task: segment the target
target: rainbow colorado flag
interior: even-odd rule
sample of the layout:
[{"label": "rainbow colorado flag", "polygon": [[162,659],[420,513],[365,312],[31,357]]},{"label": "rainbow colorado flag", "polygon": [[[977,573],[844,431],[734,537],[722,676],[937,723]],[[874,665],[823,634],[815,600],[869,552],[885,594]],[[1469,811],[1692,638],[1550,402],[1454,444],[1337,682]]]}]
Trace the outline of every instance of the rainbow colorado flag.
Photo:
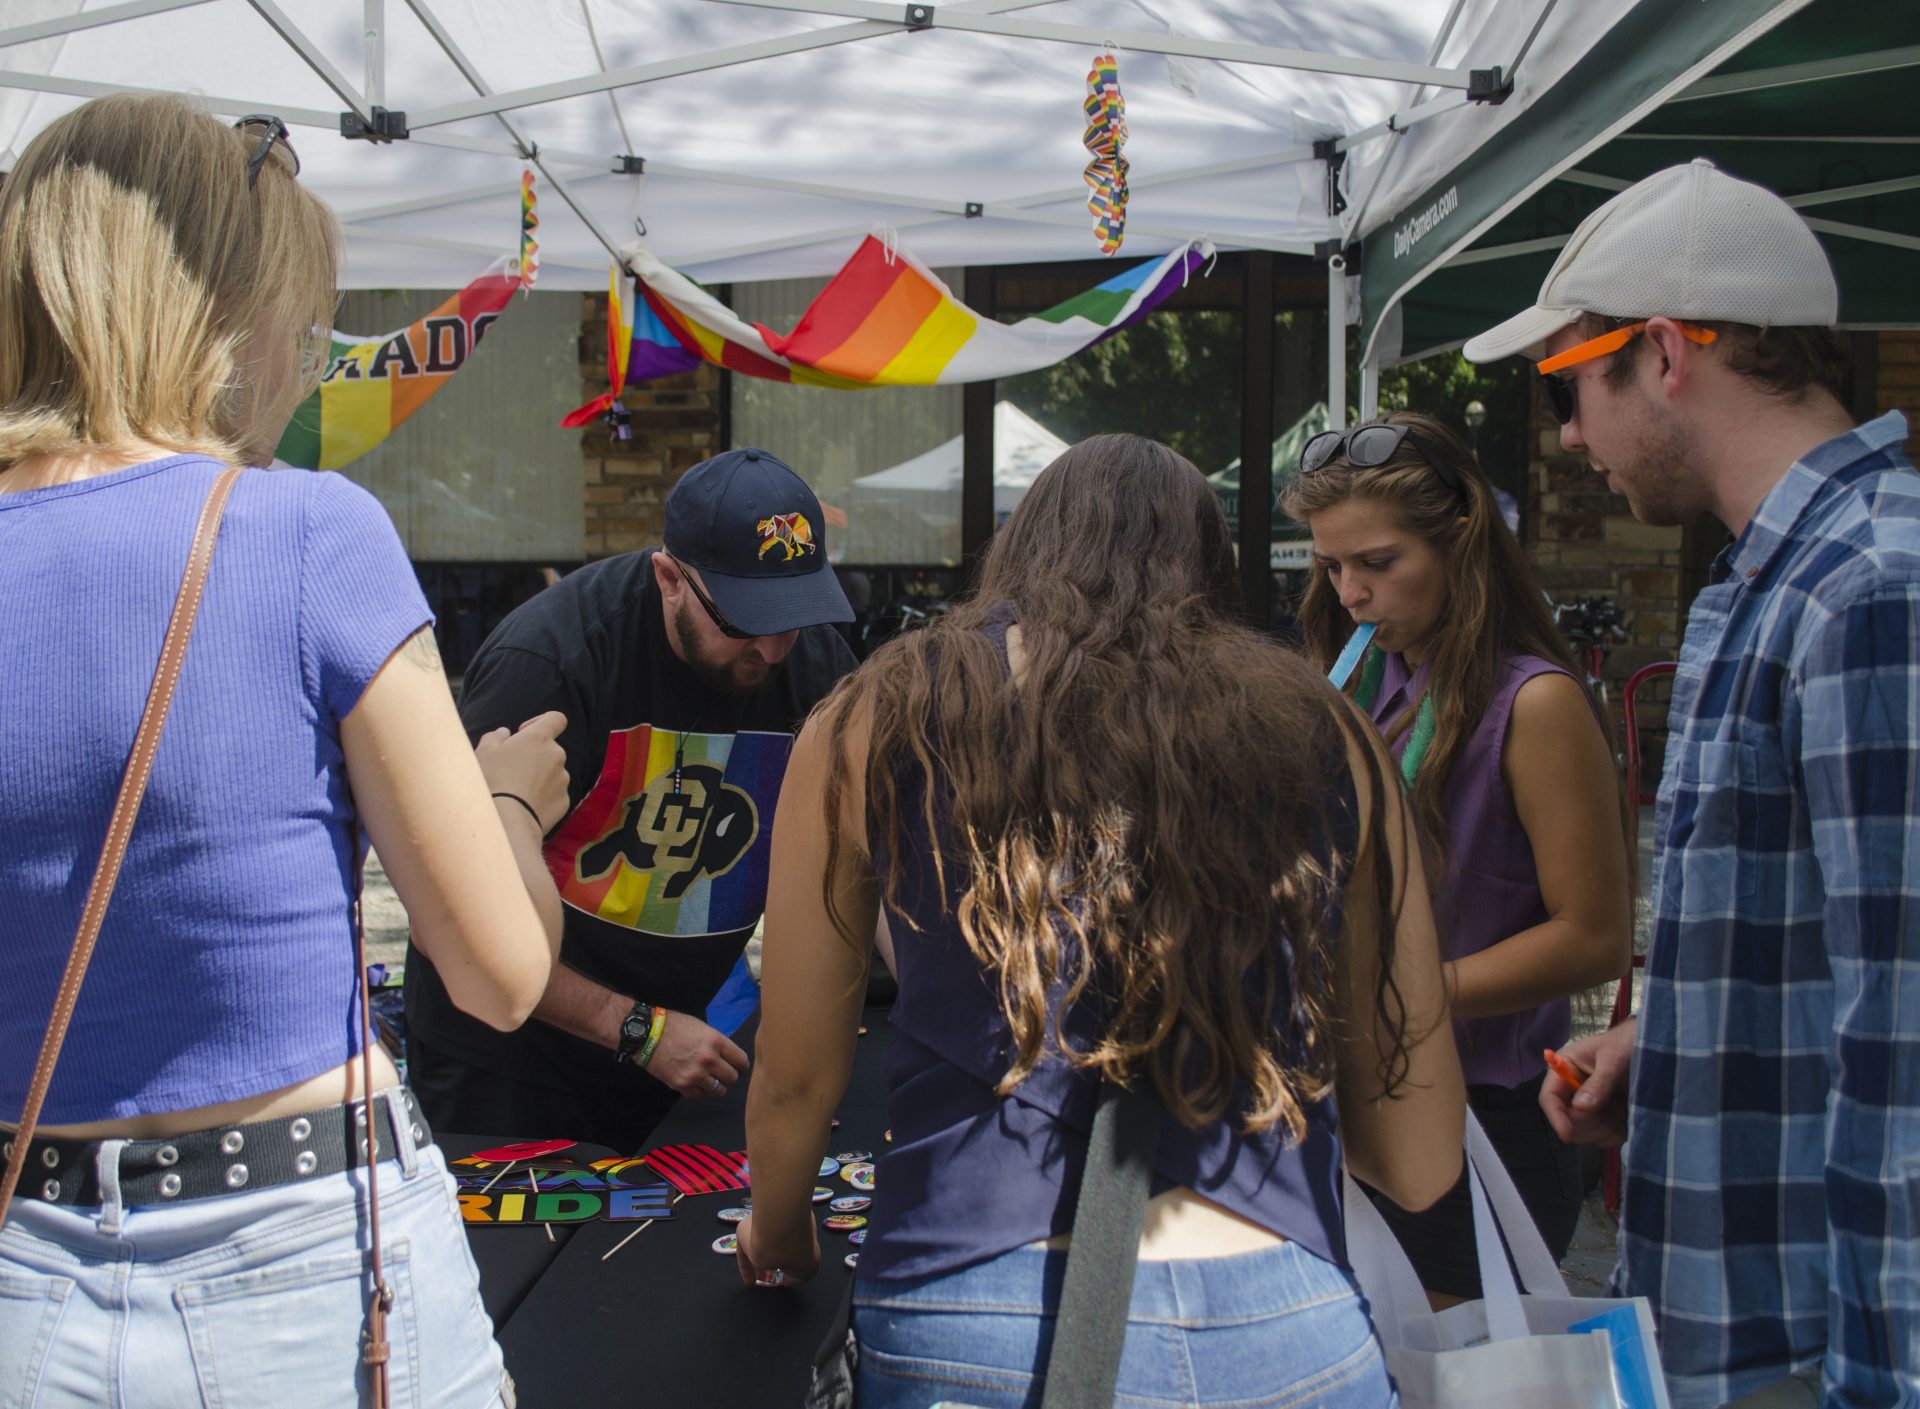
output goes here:
[{"label": "rainbow colorado flag", "polygon": [[631,310],[631,338],[624,369],[610,356],[615,387],[689,370],[703,361],[749,375],[798,384],[844,389],[899,385],[954,384],[1010,376],[1055,364],[1141,319],[1184,284],[1194,268],[1211,256],[1211,246],[1190,242],[1160,258],[1133,266],[1062,304],[1008,326],[964,306],[932,272],[907,252],[869,235],[786,336],[742,320],[688,279],[665,266],[642,246],[629,252],[639,295]]},{"label": "rainbow colorado flag", "polygon": [[394,332],[366,339],[333,331],[331,353],[322,384],[297,408],[276,449],[277,459],[308,469],[339,469],[375,446],[440,389],[463,366],[520,285],[517,256],[503,258],[429,314]]}]

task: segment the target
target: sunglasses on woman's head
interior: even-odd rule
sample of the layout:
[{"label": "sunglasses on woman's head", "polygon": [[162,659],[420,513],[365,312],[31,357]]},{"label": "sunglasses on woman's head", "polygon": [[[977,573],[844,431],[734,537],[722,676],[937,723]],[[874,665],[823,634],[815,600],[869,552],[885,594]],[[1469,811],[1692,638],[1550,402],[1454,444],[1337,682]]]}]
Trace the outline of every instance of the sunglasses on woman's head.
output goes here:
[{"label": "sunglasses on woman's head", "polygon": [[669,555],[671,561],[680,569],[682,577],[717,629],[726,637],[737,640],[756,640],[755,634],[741,629],[731,622],[707,595],[684,564]]},{"label": "sunglasses on woman's head", "polygon": [[1343,453],[1348,463],[1359,470],[1387,465],[1405,442],[1411,442],[1421,458],[1440,480],[1465,502],[1470,502],[1469,493],[1458,472],[1432,455],[1409,426],[1375,423],[1347,430],[1330,430],[1311,437],[1301,449],[1300,470],[1303,475],[1318,471]]},{"label": "sunglasses on woman's head", "polygon": [[282,144],[291,162],[292,174],[298,176],[300,169],[299,158],[291,144],[289,128],[278,116],[266,114],[254,114],[239,118],[231,125],[247,135],[258,135],[259,141],[249,159],[247,167],[247,183],[249,191],[255,189],[260,171],[267,159],[275,142]]}]

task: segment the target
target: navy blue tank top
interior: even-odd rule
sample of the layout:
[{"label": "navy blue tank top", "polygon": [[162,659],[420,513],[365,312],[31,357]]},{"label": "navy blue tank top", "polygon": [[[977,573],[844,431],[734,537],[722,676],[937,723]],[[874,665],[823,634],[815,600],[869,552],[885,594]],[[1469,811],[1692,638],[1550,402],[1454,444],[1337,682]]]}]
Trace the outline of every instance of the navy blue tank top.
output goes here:
[{"label": "navy blue tank top", "polygon": [[[892,1143],[881,1158],[859,1274],[864,1279],[905,1279],[951,1271],[1069,1230],[1096,1095],[1096,1081],[1052,1053],[1006,1098],[995,1093],[1010,1064],[1012,1038],[998,1003],[996,982],[967,947],[955,913],[971,877],[949,848],[945,912],[919,801],[926,776],[911,759],[899,770],[901,884],[897,907],[889,910],[900,993],[889,1018],[895,1032],[885,1062]],[[1335,1116],[1330,1100],[1309,1106],[1305,1139],[1289,1147],[1283,1126],[1252,1136],[1238,1129],[1244,1091],[1225,1119],[1195,1131],[1167,1117],[1154,1164],[1154,1193],[1181,1185],[1330,1261],[1344,1265]],[[1330,809],[1342,834],[1325,839],[1337,866],[1326,915],[1334,927],[1355,826],[1351,782],[1342,781],[1345,805]],[[1065,1013],[1064,1032],[1076,1049],[1090,1047],[1105,1025],[1097,1004],[1085,1001]],[[874,835],[869,840],[878,875],[886,877],[897,838]],[[988,629],[1003,647],[1008,618],[998,615]],[[944,808],[936,802],[936,827],[944,827]]]}]

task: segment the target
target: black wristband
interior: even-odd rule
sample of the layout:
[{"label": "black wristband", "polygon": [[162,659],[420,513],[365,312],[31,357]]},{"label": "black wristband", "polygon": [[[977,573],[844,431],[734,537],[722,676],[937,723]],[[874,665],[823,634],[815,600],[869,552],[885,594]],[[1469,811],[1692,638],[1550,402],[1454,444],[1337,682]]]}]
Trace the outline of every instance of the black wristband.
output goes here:
[{"label": "black wristband", "polygon": [[544,837],[547,828],[532,805],[523,798],[516,794],[504,791],[493,791],[490,796],[495,799],[508,799],[517,803],[525,809],[535,822],[538,829]]}]

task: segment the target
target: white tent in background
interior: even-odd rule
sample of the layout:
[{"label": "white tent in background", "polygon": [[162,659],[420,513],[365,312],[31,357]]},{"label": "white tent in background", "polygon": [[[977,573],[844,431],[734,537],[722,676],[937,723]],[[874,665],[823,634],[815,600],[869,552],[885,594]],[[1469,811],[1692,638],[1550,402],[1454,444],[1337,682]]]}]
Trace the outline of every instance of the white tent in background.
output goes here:
[{"label": "white tent in background", "polygon": [[[959,519],[964,437],[957,436],[934,448],[889,468],[853,480],[846,497],[848,562],[959,561]],[[1002,399],[994,408],[994,505],[996,522],[1005,522],[1038,475],[1069,444],[1010,402]]]}]

